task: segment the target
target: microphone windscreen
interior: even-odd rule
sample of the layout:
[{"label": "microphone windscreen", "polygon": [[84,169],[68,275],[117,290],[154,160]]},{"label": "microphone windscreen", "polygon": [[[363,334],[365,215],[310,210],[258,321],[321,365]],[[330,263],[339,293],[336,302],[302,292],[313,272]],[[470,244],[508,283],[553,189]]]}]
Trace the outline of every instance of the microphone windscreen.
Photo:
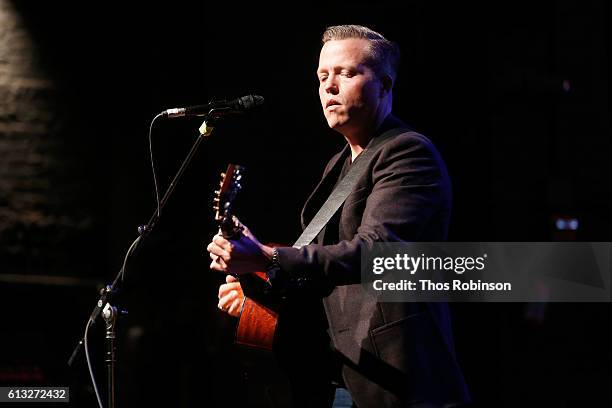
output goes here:
[{"label": "microphone windscreen", "polygon": [[240,104],[243,110],[249,110],[255,107],[260,106],[264,103],[264,99],[262,96],[256,95],[248,95],[241,98],[240,99]]}]

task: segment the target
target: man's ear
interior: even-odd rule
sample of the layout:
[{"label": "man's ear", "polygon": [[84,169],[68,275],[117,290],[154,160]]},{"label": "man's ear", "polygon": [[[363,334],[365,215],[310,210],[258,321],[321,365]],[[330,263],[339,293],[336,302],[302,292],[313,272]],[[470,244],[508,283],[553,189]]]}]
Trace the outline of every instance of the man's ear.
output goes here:
[{"label": "man's ear", "polygon": [[382,74],[380,78],[381,86],[381,91],[380,95],[381,97],[386,95],[386,94],[390,93],[393,87],[393,79],[390,75],[386,74]]}]

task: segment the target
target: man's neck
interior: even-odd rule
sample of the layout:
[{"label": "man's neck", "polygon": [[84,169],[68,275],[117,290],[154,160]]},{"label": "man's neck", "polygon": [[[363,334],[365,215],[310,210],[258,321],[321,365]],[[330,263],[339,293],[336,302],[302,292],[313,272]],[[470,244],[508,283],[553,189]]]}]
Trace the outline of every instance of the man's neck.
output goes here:
[{"label": "man's neck", "polygon": [[346,140],[348,141],[351,151],[351,162],[353,162],[356,158],[364,149],[367,144],[367,140],[365,143],[353,143],[348,139]]},{"label": "man's neck", "polygon": [[360,127],[358,131],[345,134],[343,134],[349,145],[351,150],[351,161],[354,161],[357,156],[363,151],[369,142],[375,134],[377,130],[388,116],[389,114],[382,116],[376,121],[371,124],[371,126],[364,126]]}]

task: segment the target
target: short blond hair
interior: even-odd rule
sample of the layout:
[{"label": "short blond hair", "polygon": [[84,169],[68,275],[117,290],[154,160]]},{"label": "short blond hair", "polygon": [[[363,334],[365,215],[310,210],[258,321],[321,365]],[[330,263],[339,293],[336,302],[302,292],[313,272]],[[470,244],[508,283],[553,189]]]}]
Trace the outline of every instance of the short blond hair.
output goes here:
[{"label": "short blond hair", "polygon": [[381,34],[364,26],[358,25],[339,25],[328,27],[324,32],[322,38],[322,43],[324,44],[329,41],[355,38],[368,40],[370,44],[370,54],[365,63],[372,68],[380,78],[383,74],[389,75],[395,81],[399,69],[400,53],[399,46],[395,43],[388,40]]}]

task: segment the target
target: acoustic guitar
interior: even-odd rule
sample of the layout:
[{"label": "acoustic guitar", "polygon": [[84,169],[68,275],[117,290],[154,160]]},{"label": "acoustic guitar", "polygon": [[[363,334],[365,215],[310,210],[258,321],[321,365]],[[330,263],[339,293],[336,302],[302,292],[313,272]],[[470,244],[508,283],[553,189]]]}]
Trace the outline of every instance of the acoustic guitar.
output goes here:
[{"label": "acoustic guitar", "polygon": [[[266,273],[262,271],[254,271],[250,274],[236,276],[240,283],[246,297],[236,330],[235,342],[242,346],[269,351],[273,349],[278,321],[278,305],[274,299],[269,293],[269,286]],[[229,164],[225,173],[221,173],[220,189],[215,192],[214,205],[215,217],[222,235],[227,239],[239,239],[241,233],[241,228],[237,223],[233,215],[233,208],[236,195],[241,189],[245,171],[243,166]]]}]

